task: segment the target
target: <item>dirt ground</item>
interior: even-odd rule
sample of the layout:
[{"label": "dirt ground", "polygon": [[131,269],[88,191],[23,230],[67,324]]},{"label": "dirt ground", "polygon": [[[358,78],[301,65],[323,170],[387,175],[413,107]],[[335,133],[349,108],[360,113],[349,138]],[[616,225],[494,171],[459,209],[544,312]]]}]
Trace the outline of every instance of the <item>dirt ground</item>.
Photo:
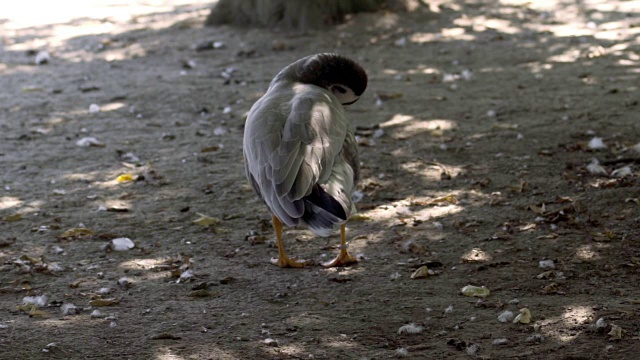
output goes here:
[{"label": "dirt ground", "polygon": [[[36,9],[40,18],[22,24],[9,12],[0,29],[0,359],[382,359],[400,357],[417,359],[500,358],[539,359],[633,359],[640,350],[640,173],[638,168],[640,153],[640,1],[439,1],[427,12],[361,14],[328,31],[293,33],[279,31],[202,27],[210,2],[127,2],[96,0],[93,8],[86,1]],[[244,115],[282,67],[309,53],[334,51],[358,59],[370,74],[366,95],[348,110],[358,130],[363,170],[358,215],[347,225],[351,251],[362,259],[357,265],[338,269],[280,269],[268,263],[277,253],[267,211],[245,182],[241,149]],[[286,230],[285,241],[289,254],[320,261],[337,253],[338,234],[327,241],[302,228]],[[468,284],[491,289],[487,298],[464,297],[460,290]],[[114,238],[131,238],[136,247],[115,252]],[[526,307],[532,321],[513,323],[505,310],[517,315]],[[425,264],[432,272],[425,278],[411,279],[412,273]],[[37,52],[47,50],[49,63],[34,66]],[[33,12],[26,1],[22,11]]]}]

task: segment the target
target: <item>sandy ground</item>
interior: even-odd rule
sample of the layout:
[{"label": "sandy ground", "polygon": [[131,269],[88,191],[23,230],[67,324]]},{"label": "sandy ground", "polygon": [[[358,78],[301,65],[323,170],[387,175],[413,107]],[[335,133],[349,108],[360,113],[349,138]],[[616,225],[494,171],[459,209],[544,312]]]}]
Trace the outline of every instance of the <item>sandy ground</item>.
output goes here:
[{"label": "sandy ground", "polygon": [[[362,14],[329,31],[301,33],[202,27],[209,2],[118,1],[64,2],[55,7],[32,1],[21,2],[0,15],[0,68],[0,359],[379,359],[402,357],[418,359],[499,358],[542,359],[632,359],[640,349],[640,215],[639,144],[640,1],[434,1],[429,12],[408,14]],[[278,269],[267,262],[276,253],[267,211],[245,183],[241,146],[244,115],[278,70],[304,55],[331,50],[360,60],[371,76],[366,96],[348,110],[360,134],[363,175],[359,215],[348,224],[351,251],[362,259],[357,265],[338,269]],[[318,261],[334,256],[339,238],[321,239],[304,229],[287,229],[285,237],[289,254]],[[497,320],[506,310],[519,315],[526,307],[531,315],[530,323]],[[465,297],[460,290],[470,284],[491,290],[486,298]],[[136,247],[115,252],[115,238],[130,238]],[[412,279],[411,274],[425,264],[431,272],[426,278]],[[49,63],[34,66],[37,52],[48,51]],[[201,49],[216,41],[219,48]]]}]

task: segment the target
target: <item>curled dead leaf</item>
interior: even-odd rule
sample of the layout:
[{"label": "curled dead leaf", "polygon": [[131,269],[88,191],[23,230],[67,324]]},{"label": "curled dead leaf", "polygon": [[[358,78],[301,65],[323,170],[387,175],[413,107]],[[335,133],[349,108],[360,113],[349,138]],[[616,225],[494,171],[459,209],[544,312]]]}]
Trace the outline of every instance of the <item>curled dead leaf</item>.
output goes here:
[{"label": "curled dead leaf", "polygon": [[429,276],[430,274],[429,270],[427,266],[422,266],[413,272],[410,277],[412,278],[410,279],[416,279],[425,278]]},{"label": "curled dead leaf", "polygon": [[614,324],[611,324],[611,330],[607,335],[611,336],[610,337],[609,340],[611,341],[622,340],[623,330],[620,326]]},{"label": "curled dead leaf", "polygon": [[531,313],[529,309],[527,308],[524,308],[520,309],[520,314],[517,315],[513,321],[513,323],[518,323],[527,324],[531,322]]}]

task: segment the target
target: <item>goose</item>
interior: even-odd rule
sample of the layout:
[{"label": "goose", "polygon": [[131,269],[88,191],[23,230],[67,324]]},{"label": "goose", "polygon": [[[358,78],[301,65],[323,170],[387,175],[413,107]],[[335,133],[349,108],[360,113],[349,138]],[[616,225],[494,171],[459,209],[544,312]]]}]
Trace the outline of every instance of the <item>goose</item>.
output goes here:
[{"label": "goose", "polygon": [[309,265],[309,261],[289,258],[285,252],[282,235],[283,226],[291,227],[304,225],[320,237],[327,237],[339,228],[341,237],[340,251],[335,259],[322,264],[326,267],[345,266],[358,261],[347,252],[345,225],[355,208],[352,198],[359,176],[358,150],[353,127],[343,107],[357,101],[367,87],[367,75],[362,66],[352,59],[334,53],[321,53],[302,58],[285,67],[272,80],[265,94],[251,107],[245,124],[243,146],[246,176],[252,188],[271,213],[278,249],[278,258],[271,259],[272,264],[282,267],[300,268]]}]

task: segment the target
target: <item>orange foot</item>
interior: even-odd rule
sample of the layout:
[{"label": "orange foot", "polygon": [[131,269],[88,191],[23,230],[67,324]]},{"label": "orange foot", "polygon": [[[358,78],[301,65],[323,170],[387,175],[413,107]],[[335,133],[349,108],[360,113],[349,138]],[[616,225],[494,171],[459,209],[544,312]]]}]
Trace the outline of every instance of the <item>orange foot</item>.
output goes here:
[{"label": "orange foot", "polygon": [[282,258],[272,258],[270,262],[274,265],[278,266],[282,268],[303,268],[308,265],[310,265],[313,263],[309,260],[299,260],[293,259],[286,257]]},{"label": "orange foot", "polygon": [[328,267],[347,266],[358,262],[358,260],[350,255],[344,247],[342,250],[341,248],[339,255],[334,259],[330,261],[321,264],[323,265],[321,266]]}]

